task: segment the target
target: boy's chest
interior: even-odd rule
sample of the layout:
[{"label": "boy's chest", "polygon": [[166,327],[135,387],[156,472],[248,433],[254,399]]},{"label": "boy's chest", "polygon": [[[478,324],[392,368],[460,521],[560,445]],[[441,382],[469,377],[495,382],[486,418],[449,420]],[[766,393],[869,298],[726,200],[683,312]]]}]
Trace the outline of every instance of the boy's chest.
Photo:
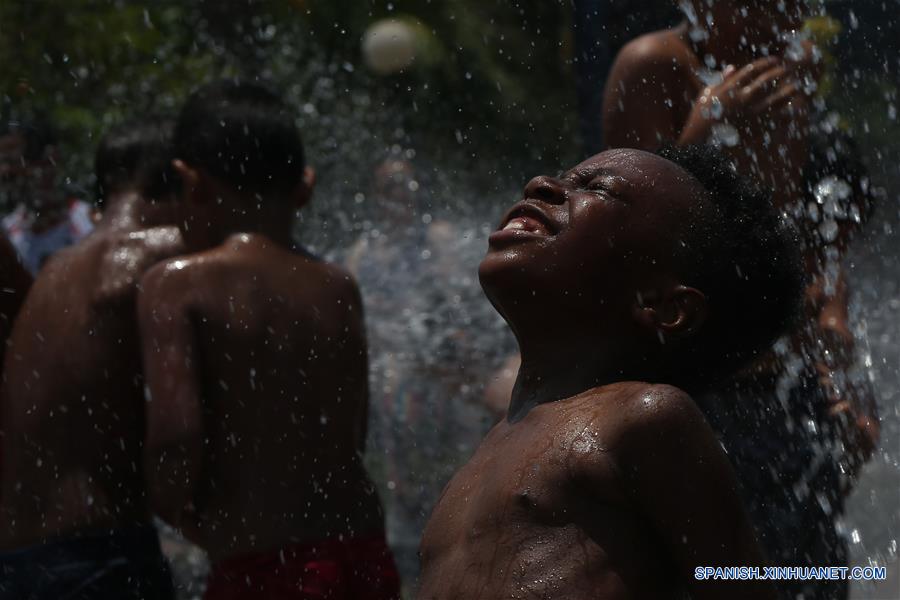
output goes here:
[{"label": "boy's chest", "polygon": [[521,541],[533,534],[544,535],[550,530],[583,526],[599,510],[623,503],[623,495],[615,471],[598,438],[603,433],[583,424],[579,427],[527,426],[521,423],[513,426],[503,424],[491,432],[468,463],[458,472],[447,486],[433,513],[425,534],[423,551],[439,553],[442,547],[458,547],[470,544],[476,545],[494,538],[509,538],[510,532],[522,536]]}]

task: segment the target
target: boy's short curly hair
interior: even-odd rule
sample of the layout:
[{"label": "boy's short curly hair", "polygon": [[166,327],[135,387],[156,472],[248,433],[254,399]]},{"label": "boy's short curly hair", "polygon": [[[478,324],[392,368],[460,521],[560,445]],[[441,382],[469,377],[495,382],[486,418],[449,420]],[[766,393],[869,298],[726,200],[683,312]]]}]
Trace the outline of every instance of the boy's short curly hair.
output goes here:
[{"label": "boy's short curly hair", "polygon": [[99,144],[95,155],[96,199],[97,207],[104,210],[107,197],[119,190],[130,187],[139,191],[148,199],[160,200],[178,192],[180,181],[172,166],[172,134],[175,123],[169,118],[148,118],[122,124],[105,133]]},{"label": "boy's short curly hair", "polygon": [[275,93],[258,84],[227,80],[205,85],[191,94],[180,113],[174,133],[174,144],[176,157],[195,167],[199,167],[246,194],[280,195],[290,191],[301,182],[305,165],[304,146],[292,112],[287,104]]},{"label": "boy's short curly hair", "polygon": [[709,310],[708,318],[701,330],[689,343],[692,347],[688,353],[705,374],[700,376],[705,383],[712,374],[726,372],[751,359],[764,350],[796,323],[801,309],[805,284],[805,275],[800,235],[773,203],[771,194],[739,174],[731,161],[717,149],[707,145],[665,146],[655,153],[674,163],[697,179],[706,190],[705,209],[696,211],[692,227],[681,240],[679,252],[684,283],[700,290],[707,297]]}]

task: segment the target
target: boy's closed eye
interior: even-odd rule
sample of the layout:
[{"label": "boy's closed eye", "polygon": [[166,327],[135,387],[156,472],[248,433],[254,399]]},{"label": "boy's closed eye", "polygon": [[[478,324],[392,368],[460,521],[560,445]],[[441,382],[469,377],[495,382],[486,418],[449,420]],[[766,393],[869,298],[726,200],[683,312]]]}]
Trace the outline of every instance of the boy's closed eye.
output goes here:
[{"label": "boy's closed eye", "polygon": [[586,185],[582,186],[579,188],[583,191],[591,192],[603,195],[611,195],[612,193],[608,186],[606,182],[601,179],[594,179]]},{"label": "boy's closed eye", "polygon": [[578,191],[593,193],[599,195],[607,195],[617,200],[621,200],[623,190],[628,184],[627,180],[615,174],[602,170],[599,172],[585,172],[571,171],[559,174],[557,179],[569,185]]},{"label": "boy's closed eye", "polygon": [[606,175],[601,175],[591,179],[585,184],[579,185],[577,190],[590,193],[607,198],[620,201],[624,200],[622,196],[622,184],[616,180],[617,178]]}]

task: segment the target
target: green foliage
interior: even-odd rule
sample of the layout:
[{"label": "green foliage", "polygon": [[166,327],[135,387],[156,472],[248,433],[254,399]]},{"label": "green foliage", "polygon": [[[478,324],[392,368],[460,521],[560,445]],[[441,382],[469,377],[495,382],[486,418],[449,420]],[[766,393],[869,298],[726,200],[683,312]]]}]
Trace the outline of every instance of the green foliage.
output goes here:
[{"label": "green foliage", "polygon": [[307,0],[303,5],[310,32],[330,50],[330,57],[362,66],[359,43],[368,25],[379,19],[390,17],[415,21],[425,36],[426,57],[408,72],[386,77],[373,77],[368,87],[384,110],[403,112],[405,129],[415,132],[417,143],[439,151],[463,154],[472,162],[482,160],[482,151],[496,158],[498,145],[509,149],[503,154],[520,158],[525,164],[549,164],[555,167],[577,156],[575,93],[571,61],[573,54],[569,37],[571,10],[569,2],[534,0],[511,2],[504,0],[406,0],[341,3],[330,0]]},{"label": "green foliage", "polygon": [[43,0],[38,2],[0,3],[0,56],[17,58],[3,61],[0,79],[4,100],[3,114],[27,118],[36,114],[44,115],[59,130],[67,168],[81,171],[90,159],[92,141],[112,123],[150,112],[171,112],[189,88],[211,70],[221,70],[213,54],[193,52],[190,27],[186,20],[188,12],[180,2],[159,2],[147,7],[135,3],[88,0],[75,4],[61,0]]},{"label": "green foliage", "polygon": [[[393,144],[415,149],[435,161],[450,160],[461,167],[478,164],[479,175],[495,180],[498,173],[515,181],[536,169],[557,168],[578,158],[575,87],[572,69],[571,3],[560,0],[245,0],[236,3],[211,0],[78,0],[7,0],[0,3],[0,110],[4,117],[44,113],[60,129],[66,171],[84,183],[96,137],[115,122],[150,113],[174,113],[186,94],[203,82],[228,75],[270,82],[294,103],[317,165],[336,165],[340,160],[371,161]],[[360,41],[368,25],[389,16],[412,23],[421,41],[422,57],[406,72],[383,77],[368,72],[361,57]],[[822,17],[809,25],[815,37],[832,39],[837,33],[836,22]]]},{"label": "green foliage", "polygon": [[[557,163],[574,145],[574,93],[569,66],[571,51],[567,39],[569,4],[542,0],[468,2],[463,0],[399,0],[395,2],[315,0],[254,0],[238,3],[203,0],[158,0],[154,3],[125,0],[26,0],[0,2],[0,84],[3,116],[45,114],[62,135],[63,155],[70,173],[86,173],[94,140],[114,122],[150,113],[172,113],[190,90],[205,81],[224,76],[258,77],[284,89],[302,82],[306,86],[288,95],[299,102],[327,77],[337,87],[369,95],[368,105],[386,111],[384,136],[400,127],[406,132],[403,144],[451,151],[480,161],[479,149],[505,145],[530,160]],[[359,43],[367,26],[378,18],[403,16],[414,21],[423,40],[424,56],[409,72],[380,78],[364,72]],[[351,100],[335,97],[332,110],[359,110]]]}]

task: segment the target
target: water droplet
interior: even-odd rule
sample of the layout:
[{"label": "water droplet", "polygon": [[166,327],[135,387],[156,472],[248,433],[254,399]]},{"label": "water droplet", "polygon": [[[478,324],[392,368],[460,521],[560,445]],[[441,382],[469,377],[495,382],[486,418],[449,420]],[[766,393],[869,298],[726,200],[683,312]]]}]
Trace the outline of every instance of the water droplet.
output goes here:
[{"label": "water droplet", "polygon": [[710,117],[715,120],[720,120],[724,113],[724,108],[721,101],[717,96],[712,96],[710,103]]},{"label": "water droplet", "polygon": [[835,241],[839,232],[839,227],[836,221],[832,219],[830,219],[823,222],[819,227],[819,232],[825,242],[829,243]]},{"label": "water droplet", "polygon": [[733,126],[727,123],[716,123],[711,130],[711,137],[710,142],[714,145],[729,147],[736,147],[740,142],[740,135],[737,129]]}]

